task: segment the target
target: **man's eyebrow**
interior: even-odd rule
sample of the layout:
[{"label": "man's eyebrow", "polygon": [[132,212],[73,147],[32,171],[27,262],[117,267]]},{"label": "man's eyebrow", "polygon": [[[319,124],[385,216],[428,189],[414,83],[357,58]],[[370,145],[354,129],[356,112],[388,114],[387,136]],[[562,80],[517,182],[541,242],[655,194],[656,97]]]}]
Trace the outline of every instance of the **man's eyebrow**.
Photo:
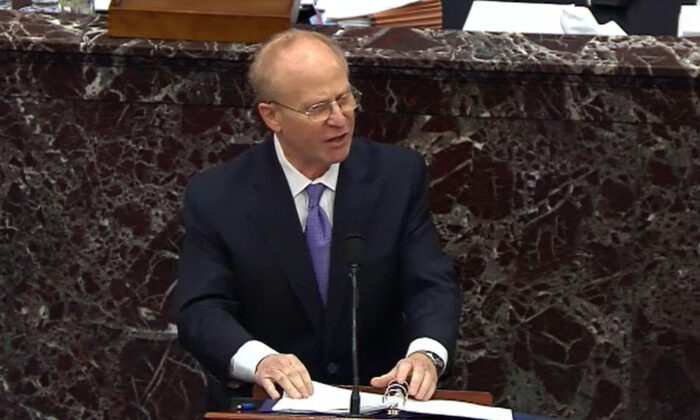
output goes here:
[{"label": "man's eyebrow", "polygon": [[318,104],[324,104],[332,102],[347,94],[352,92],[352,87],[349,86],[346,90],[340,93],[332,99],[324,99],[315,101],[311,101],[308,105],[304,105],[303,104],[304,108],[308,108]]}]

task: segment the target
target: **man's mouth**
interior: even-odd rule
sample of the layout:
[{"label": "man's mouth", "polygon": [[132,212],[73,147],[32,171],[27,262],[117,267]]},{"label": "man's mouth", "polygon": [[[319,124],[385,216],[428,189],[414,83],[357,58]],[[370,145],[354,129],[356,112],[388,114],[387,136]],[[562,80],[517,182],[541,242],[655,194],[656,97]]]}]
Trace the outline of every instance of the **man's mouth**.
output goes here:
[{"label": "man's mouth", "polygon": [[344,133],[344,134],[334,137],[330,138],[325,141],[328,143],[338,143],[343,142],[347,135],[347,133]]}]

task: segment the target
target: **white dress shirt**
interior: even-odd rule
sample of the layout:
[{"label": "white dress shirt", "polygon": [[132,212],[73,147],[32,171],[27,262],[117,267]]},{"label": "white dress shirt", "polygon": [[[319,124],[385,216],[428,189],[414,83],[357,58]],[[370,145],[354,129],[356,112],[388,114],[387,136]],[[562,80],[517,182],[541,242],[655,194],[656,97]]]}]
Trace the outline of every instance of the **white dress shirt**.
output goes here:
[{"label": "white dress shirt", "polygon": [[[287,181],[294,201],[302,229],[305,229],[306,221],[308,214],[308,199],[305,189],[309,184],[322,183],[326,187],[321,197],[319,204],[328,217],[330,223],[333,224],[333,207],[339,170],[339,163],[332,164],[328,170],[318,178],[311,181],[298,171],[287,159],[275,134],[274,136],[274,144],[277,157]],[[235,379],[246,382],[255,382],[255,370],[262,359],[272,354],[279,353],[260,341],[250,340],[242,345],[232,358],[230,364],[230,375]],[[448,353],[444,346],[434,339],[423,337],[411,342],[406,355],[421,351],[430,351],[438,355],[446,364],[448,359]]]}]

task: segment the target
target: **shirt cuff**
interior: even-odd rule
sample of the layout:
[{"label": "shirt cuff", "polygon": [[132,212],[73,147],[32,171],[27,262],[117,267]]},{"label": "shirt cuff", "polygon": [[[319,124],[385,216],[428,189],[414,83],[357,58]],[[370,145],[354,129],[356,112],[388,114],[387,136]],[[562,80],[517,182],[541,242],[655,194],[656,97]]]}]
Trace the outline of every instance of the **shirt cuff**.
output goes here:
[{"label": "shirt cuff", "polygon": [[229,369],[231,377],[244,382],[255,383],[255,372],[258,365],[262,359],[270,355],[279,353],[262,342],[254,340],[250,340],[241,346],[231,359]]},{"label": "shirt cuff", "polygon": [[410,355],[416,352],[427,351],[433,352],[438,356],[444,361],[444,366],[439,374],[439,376],[443,374],[447,366],[448,360],[448,351],[442,344],[435,340],[427,337],[423,337],[415,339],[411,342],[406,353],[406,356]]}]

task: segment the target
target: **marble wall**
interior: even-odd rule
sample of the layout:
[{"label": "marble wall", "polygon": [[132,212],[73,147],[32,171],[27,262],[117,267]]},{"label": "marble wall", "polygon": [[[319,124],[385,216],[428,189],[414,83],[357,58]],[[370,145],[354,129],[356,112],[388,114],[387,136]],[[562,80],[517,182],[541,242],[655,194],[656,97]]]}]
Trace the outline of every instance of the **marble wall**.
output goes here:
[{"label": "marble wall", "polygon": [[[432,207],[447,251],[457,261],[464,297],[460,342],[454,370],[444,386],[492,391],[498,404],[525,412],[576,419],[700,419],[700,219],[696,210],[700,204],[700,40],[531,36],[378,29],[342,30],[334,35],[348,51],[354,83],[364,94],[356,132],[380,141],[396,143],[423,152],[432,174]],[[223,161],[260,140],[263,130],[252,110],[244,75],[253,46],[107,38],[105,17],[35,15],[0,11],[0,332],[0,418],[197,418],[202,409],[204,381],[195,361],[178,346],[168,310],[181,229],[178,211],[183,188],[190,174]]]}]

